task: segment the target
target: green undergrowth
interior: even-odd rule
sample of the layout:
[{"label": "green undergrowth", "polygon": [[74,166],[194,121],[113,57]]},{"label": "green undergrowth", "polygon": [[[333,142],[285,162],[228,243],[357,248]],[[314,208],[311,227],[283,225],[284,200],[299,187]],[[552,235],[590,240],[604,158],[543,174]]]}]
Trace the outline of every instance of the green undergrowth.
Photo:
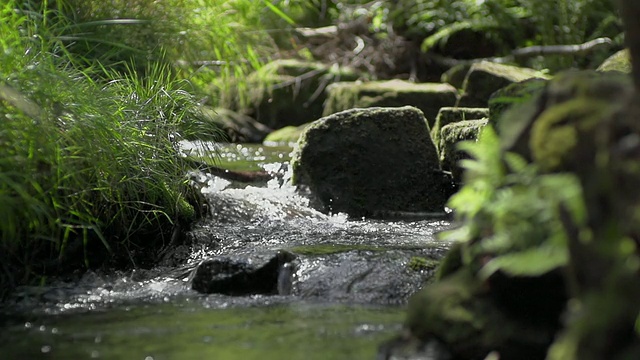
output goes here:
[{"label": "green undergrowth", "polygon": [[104,66],[98,62],[89,64],[71,52],[64,34],[65,25],[53,13],[57,10],[45,1],[42,8],[29,7],[27,2],[9,1],[0,6],[0,107],[0,250],[0,293],[12,287],[44,279],[44,276],[63,273],[79,268],[99,266],[105,262],[139,264],[154,258],[160,248],[176,240],[180,232],[199,215],[199,198],[188,185],[187,164],[181,160],[179,141],[186,137],[197,137],[204,131],[194,119],[198,110],[198,103],[188,82],[176,78],[170,66],[163,62],[127,63],[118,68]]},{"label": "green undergrowth", "polygon": [[288,13],[303,13],[315,6],[315,2],[287,1],[285,12],[268,1],[238,0],[169,0],[159,1],[137,0],[55,0],[41,1],[31,0],[20,2],[12,0],[5,6],[24,9],[41,20],[41,24],[71,56],[69,60],[82,67],[99,65],[126,75],[133,65],[136,73],[145,74],[147,62],[163,64],[175,77],[189,80],[197,91],[200,101],[216,107],[220,95],[232,87],[246,89],[245,77],[259,68],[278,52],[277,37],[289,38],[292,27]]}]

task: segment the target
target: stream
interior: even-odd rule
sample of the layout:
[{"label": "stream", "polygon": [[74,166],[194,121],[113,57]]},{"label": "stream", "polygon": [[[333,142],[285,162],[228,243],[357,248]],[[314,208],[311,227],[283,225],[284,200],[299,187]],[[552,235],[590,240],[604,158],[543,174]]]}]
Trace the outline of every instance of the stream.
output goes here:
[{"label": "stream", "polygon": [[[450,227],[450,222],[440,219],[412,219],[389,221],[349,218],[344,214],[323,214],[309,207],[308,200],[290,185],[289,146],[233,145],[215,147],[220,167],[237,170],[267,170],[276,176],[266,184],[251,185],[236,183],[201,173],[191,174],[203,188],[203,194],[210,200],[209,217],[195,225],[187,237],[187,243],[169,251],[156,268],[113,273],[88,272],[74,281],[57,281],[45,287],[21,287],[0,310],[0,359],[375,359],[380,344],[397,335],[403,327],[406,300],[432,277],[436,264],[449,246],[434,239],[434,234]],[[207,294],[191,289],[197,275],[195,269],[207,259],[257,268],[275,283],[269,285],[262,277],[240,289],[230,289]],[[187,144],[185,148],[193,154],[210,150],[197,144]],[[287,262],[269,269],[270,263],[286,254]],[[206,284],[205,289],[220,289],[218,285]]]}]

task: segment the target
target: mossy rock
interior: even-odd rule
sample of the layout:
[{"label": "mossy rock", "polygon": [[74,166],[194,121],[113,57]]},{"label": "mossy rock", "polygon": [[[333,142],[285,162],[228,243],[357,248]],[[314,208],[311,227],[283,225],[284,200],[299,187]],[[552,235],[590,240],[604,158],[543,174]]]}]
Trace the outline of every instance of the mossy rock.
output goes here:
[{"label": "mossy rock", "polygon": [[274,131],[267,135],[263,142],[265,144],[271,143],[282,144],[287,144],[296,143],[299,139],[300,135],[303,133],[306,128],[311,123],[307,123],[299,126],[287,126]]},{"label": "mossy rock", "polygon": [[515,105],[527,102],[542,90],[548,80],[537,78],[531,78],[526,80],[508,85],[494,92],[490,97],[488,101],[489,109],[489,119],[499,133],[501,127],[500,123],[504,112]]},{"label": "mossy rock", "polygon": [[533,69],[495,63],[487,61],[483,61],[478,63],[474,63],[469,70],[464,81],[463,90],[463,94],[458,104],[459,106],[470,107],[487,107],[490,96],[496,91],[510,84],[526,80],[532,78],[539,78],[546,79],[550,77]]},{"label": "mossy rock", "polygon": [[467,120],[487,118],[489,115],[489,110],[486,108],[474,108],[452,107],[443,107],[439,111],[434,124],[431,128],[431,136],[439,151],[441,151],[440,147],[439,149],[441,136],[440,134],[442,127],[455,122]]},{"label": "mossy rock", "polygon": [[274,60],[249,76],[247,80],[247,104],[238,104],[237,99],[239,95],[237,88],[221,98],[222,105],[253,116],[257,121],[273,129],[277,129],[287,126],[297,126],[317,119],[322,116],[323,106],[326,99],[325,88],[331,83],[341,81],[354,81],[362,76],[350,68],[335,66],[331,66],[318,62],[289,59]]},{"label": "mossy rock", "polygon": [[484,119],[466,120],[452,123],[445,126],[441,129],[440,148],[440,159],[443,170],[451,171],[454,183],[462,183],[462,178],[463,170],[459,165],[460,160],[470,158],[466,153],[457,149],[458,142],[469,140],[476,140],[482,128],[488,123],[488,119]]},{"label": "mossy rock", "polygon": [[328,96],[324,111],[325,116],[348,109],[355,108],[380,107],[399,107],[409,105],[421,109],[431,127],[440,108],[447,106],[453,106],[457,100],[457,90],[449,84],[431,83],[422,83],[418,84],[400,80],[391,80],[389,81],[355,82],[350,83],[346,82],[335,83],[327,88]]},{"label": "mossy rock", "polygon": [[308,187],[313,195],[316,207],[327,212],[343,212],[355,217],[372,217],[392,211],[418,212],[423,211],[442,212],[450,190],[440,171],[436,149],[431,139],[425,118],[419,109],[409,106],[397,108],[380,108],[352,109],[325,117],[311,124],[304,132],[292,157],[293,180],[296,185]]},{"label": "mossy rock", "polygon": [[597,71],[607,72],[608,71],[616,71],[626,73],[631,73],[632,68],[630,56],[628,49],[624,49],[617,52],[605,60],[597,69]]}]

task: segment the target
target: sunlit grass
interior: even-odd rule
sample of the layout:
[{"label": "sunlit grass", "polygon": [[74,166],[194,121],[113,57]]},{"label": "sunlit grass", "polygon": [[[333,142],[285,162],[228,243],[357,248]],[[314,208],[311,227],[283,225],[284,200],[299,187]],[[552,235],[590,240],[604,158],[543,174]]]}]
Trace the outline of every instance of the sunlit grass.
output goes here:
[{"label": "sunlit grass", "polygon": [[123,258],[141,251],[148,259],[162,246],[169,243],[176,228],[188,225],[197,216],[197,200],[185,177],[187,166],[182,160],[177,143],[184,137],[196,138],[208,129],[199,129],[195,120],[198,104],[187,81],[176,79],[169,64],[162,62],[147,62],[144,66],[133,62],[116,69],[108,68],[98,63],[88,67],[78,67],[81,62],[66,48],[59,32],[65,25],[46,23],[58,19],[47,10],[27,9],[22,2],[10,1],[1,8],[0,31],[3,51],[0,55],[0,200],[0,284],[19,284],[42,275],[79,266],[96,266],[109,257]]}]

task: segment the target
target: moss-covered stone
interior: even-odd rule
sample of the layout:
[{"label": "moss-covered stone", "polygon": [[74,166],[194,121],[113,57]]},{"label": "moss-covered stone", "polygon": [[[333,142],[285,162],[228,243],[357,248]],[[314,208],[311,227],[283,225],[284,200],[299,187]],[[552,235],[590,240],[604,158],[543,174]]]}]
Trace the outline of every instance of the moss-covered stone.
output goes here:
[{"label": "moss-covered stone", "polygon": [[325,116],[341,111],[354,108],[381,107],[398,107],[410,105],[422,110],[430,125],[432,125],[440,108],[447,106],[453,106],[457,100],[457,90],[449,84],[429,83],[418,84],[400,80],[360,82],[349,83],[343,82],[333,84],[327,88],[328,96],[324,111]]},{"label": "moss-covered stone", "polygon": [[462,178],[463,170],[459,165],[460,160],[468,158],[466,153],[457,149],[457,144],[462,141],[477,139],[481,129],[487,124],[488,120],[486,119],[465,120],[449,124],[443,127],[441,131],[440,146],[440,159],[443,170],[451,171],[454,183],[462,183]]},{"label": "moss-covered stone", "polygon": [[464,81],[463,90],[464,92],[458,104],[459,106],[470,107],[487,107],[488,101],[492,93],[510,84],[526,80],[532,78],[540,78],[545,79],[550,77],[535,70],[485,61],[474,63],[469,70]]},{"label": "moss-covered stone", "polygon": [[443,211],[449,188],[440,171],[436,150],[430,136],[426,121],[420,110],[413,107],[381,108],[353,109],[331,115],[317,121],[307,128],[301,137],[292,159],[294,184],[307,186],[317,200],[315,205],[323,211],[344,212],[352,216],[374,216],[391,211]]},{"label": "moss-covered stone", "polygon": [[297,142],[300,136],[304,130],[311,123],[307,123],[299,126],[287,126],[274,131],[267,135],[263,142],[265,144],[269,143],[288,144]]},{"label": "moss-covered stone", "polygon": [[607,72],[608,71],[617,71],[625,73],[631,73],[632,68],[631,63],[629,51],[628,49],[624,49],[617,52],[605,60],[597,69],[597,71]]},{"label": "moss-covered stone", "polygon": [[489,115],[489,110],[486,108],[473,108],[451,107],[444,107],[440,109],[434,124],[431,128],[431,136],[439,151],[441,135],[440,134],[442,127],[455,122],[467,120],[487,118]]},{"label": "moss-covered stone", "polygon": [[350,69],[337,66],[328,66],[323,63],[290,59],[281,59],[270,63],[248,77],[247,82],[248,105],[238,104],[238,90],[232,91],[221,99],[222,105],[253,116],[257,121],[275,130],[287,126],[297,126],[317,119],[322,116],[323,106],[326,98],[325,87],[334,82],[341,81],[352,81],[359,78],[360,74]]},{"label": "moss-covered stone", "polygon": [[547,80],[538,78],[531,78],[526,80],[510,84],[494,92],[490,97],[488,101],[489,109],[489,121],[493,124],[499,132],[501,128],[500,121],[501,123],[502,114],[512,106],[526,102],[535,96],[546,84]]}]

